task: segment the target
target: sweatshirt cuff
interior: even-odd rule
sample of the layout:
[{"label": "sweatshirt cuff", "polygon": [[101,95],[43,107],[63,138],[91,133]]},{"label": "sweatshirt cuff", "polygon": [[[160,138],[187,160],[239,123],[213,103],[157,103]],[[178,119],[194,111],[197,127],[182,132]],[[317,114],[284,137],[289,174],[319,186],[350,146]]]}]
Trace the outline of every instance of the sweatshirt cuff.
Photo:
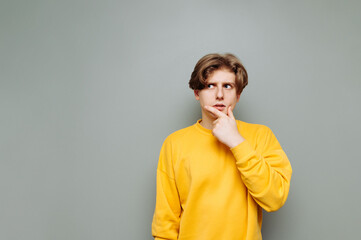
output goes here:
[{"label": "sweatshirt cuff", "polygon": [[244,163],[249,159],[250,155],[254,153],[255,150],[253,148],[250,143],[246,140],[243,141],[243,142],[236,146],[230,149],[233,154],[235,158],[237,163],[240,164]]}]

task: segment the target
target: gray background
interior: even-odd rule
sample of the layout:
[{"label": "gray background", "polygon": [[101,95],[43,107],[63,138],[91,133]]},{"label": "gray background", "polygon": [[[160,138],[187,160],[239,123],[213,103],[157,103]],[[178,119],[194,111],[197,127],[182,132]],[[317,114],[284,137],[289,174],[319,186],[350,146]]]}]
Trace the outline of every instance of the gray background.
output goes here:
[{"label": "gray background", "polygon": [[360,177],[361,160],[360,155],[361,24],[360,1],[159,1],[91,1],[1,0],[0,9],[0,221],[0,240],[115,239],[152,239],[150,229],[155,201],[155,177],[159,151],[164,138],[172,132],[192,124],[200,117],[200,109],[187,83],[196,61],[205,54],[212,52],[232,52],[242,60],[249,73],[249,82],[235,111],[236,118],[246,121],[264,124],[272,129],[288,155],[294,171],[289,198],[285,206],[276,213],[265,213],[263,231],[266,240],[353,239],[360,237],[361,208]]}]

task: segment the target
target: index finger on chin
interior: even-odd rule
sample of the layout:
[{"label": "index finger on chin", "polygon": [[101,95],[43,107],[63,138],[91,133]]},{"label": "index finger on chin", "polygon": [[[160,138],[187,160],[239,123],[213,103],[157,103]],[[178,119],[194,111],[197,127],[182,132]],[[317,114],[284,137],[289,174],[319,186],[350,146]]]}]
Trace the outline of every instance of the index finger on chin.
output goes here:
[{"label": "index finger on chin", "polygon": [[217,116],[217,117],[221,117],[226,115],[217,109],[209,106],[205,106],[205,109],[210,112]]}]

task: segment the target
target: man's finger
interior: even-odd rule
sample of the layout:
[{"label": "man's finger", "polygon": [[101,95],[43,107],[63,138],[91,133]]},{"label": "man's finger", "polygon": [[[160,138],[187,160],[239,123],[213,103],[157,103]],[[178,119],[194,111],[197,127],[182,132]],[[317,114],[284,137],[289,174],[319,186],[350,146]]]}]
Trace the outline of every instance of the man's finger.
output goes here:
[{"label": "man's finger", "polygon": [[224,113],[215,108],[209,106],[205,106],[205,109],[210,112],[217,116],[218,117],[222,117],[226,116]]},{"label": "man's finger", "polygon": [[231,106],[229,106],[228,109],[227,113],[230,118],[235,119],[235,116],[234,118],[233,112]]}]

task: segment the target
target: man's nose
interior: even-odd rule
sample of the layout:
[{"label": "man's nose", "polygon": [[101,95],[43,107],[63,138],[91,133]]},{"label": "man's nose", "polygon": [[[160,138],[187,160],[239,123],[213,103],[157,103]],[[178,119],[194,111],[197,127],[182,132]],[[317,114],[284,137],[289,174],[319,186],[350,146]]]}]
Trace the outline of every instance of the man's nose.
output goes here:
[{"label": "man's nose", "polygon": [[224,96],[223,89],[222,87],[218,88],[217,87],[216,98],[219,99],[223,99]]}]

